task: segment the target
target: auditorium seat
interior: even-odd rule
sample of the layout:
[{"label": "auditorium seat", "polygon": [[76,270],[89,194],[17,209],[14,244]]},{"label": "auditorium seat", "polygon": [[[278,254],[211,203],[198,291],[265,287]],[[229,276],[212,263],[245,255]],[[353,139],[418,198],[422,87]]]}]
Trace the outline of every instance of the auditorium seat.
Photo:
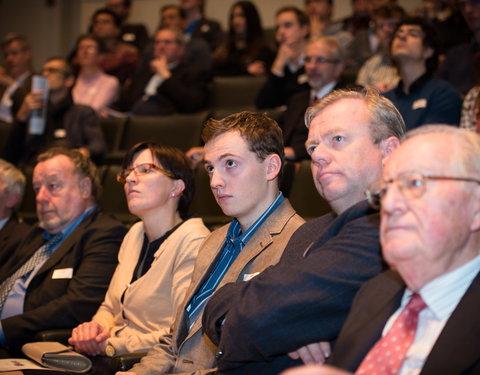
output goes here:
[{"label": "auditorium seat", "polygon": [[331,211],[331,210],[327,202],[320,196],[315,187],[312,176],[310,166],[310,160],[305,160],[297,164],[297,170],[288,197],[292,205],[300,216],[307,220],[323,215]]}]

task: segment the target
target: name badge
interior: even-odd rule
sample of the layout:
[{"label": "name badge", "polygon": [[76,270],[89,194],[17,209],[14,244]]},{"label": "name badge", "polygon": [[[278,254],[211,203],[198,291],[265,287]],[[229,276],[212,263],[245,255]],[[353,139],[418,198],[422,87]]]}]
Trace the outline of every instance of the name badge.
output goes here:
[{"label": "name badge", "polygon": [[428,107],[427,106],[427,99],[423,98],[421,99],[419,99],[414,102],[413,101],[412,108],[414,110],[424,108]]},{"label": "name badge", "polygon": [[249,274],[245,274],[243,277],[243,281],[248,281],[250,280],[259,274],[261,272],[255,272],[257,273]]},{"label": "name badge", "polygon": [[52,279],[71,279],[73,276],[73,268],[66,268],[62,269],[58,269],[54,270],[52,277]]}]

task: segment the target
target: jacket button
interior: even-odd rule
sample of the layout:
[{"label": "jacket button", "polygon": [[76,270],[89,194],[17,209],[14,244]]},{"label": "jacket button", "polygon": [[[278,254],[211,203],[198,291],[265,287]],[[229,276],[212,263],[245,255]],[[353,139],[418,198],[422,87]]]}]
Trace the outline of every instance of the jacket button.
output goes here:
[{"label": "jacket button", "polygon": [[215,356],[216,359],[218,360],[223,354],[223,352],[222,351],[218,351]]}]

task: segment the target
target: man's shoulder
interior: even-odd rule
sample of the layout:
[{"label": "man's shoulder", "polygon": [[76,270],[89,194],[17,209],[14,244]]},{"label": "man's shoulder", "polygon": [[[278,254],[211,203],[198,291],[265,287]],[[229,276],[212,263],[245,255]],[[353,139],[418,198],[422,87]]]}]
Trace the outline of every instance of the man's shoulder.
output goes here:
[{"label": "man's shoulder", "polygon": [[104,212],[100,208],[96,207],[94,211],[85,217],[81,224],[84,231],[107,231],[117,232],[123,235],[127,232],[126,227],[118,220],[112,215]]}]

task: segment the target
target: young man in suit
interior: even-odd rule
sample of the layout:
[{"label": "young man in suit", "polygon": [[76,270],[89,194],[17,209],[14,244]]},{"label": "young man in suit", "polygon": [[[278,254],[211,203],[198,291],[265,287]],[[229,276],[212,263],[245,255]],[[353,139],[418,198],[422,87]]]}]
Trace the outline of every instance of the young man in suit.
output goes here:
[{"label": "young man in suit", "polygon": [[210,177],[210,186],[217,202],[225,214],[234,218],[231,223],[213,232],[207,239],[199,251],[192,278],[183,307],[178,310],[171,332],[160,339],[160,343],[131,370],[131,374],[146,375],[190,372],[212,368],[215,359],[216,347],[202,331],[202,314],[206,302],[217,289],[226,283],[248,280],[255,277],[267,267],[277,262],[292,234],[303,222],[279,190],[279,180],[284,159],[282,135],[277,123],[265,115],[252,112],[240,112],[218,120],[210,119],[206,124],[202,134],[205,145],[205,167]]},{"label": "young man in suit", "polygon": [[331,341],[336,338],[345,319],[355,294],[362,284],[382,271],[378,233],[379,218],[377,211],[369,208],[363,193],[370,184],[381,176],[383,162],[397,145],[405,127],[403,120],[391,102],[380,96],[373,88],[361,91],[337,90],[328,95],[307,110],[306,121],[309,132],[306,147],[312,161],[312,173],[317,191],[330,205],[333,212],[308,222],[295,232],[278,264],[264,271],[259,277],[246,282],[226,285],[213,296],[207,305],[203,316],[206,333],[219,348],[217,358],[219,373],[244,374],[274,374],[296,363],[287,354],[292,352],[292,358],[298,358],[297,349],[316,341]]},{"label": "young man in suit", "polygon": [[[369,188],[371,203],[381,205],[381,239],[383,256],[392,269],[367,282],[359,292],[337,342],[330,363],[357,374],[410,374],[431,375],[444,374],[455,375],[480,374],[479,334],[480,260],[479,250],[480,236],[480,136],[467,130],[437,125],[421,127],[407,134],[406,139],[387,161],[382,178]],[[310,366],[288,371],[283,375],[347,375],[345,371],[328,367]],[[398,330],[399,323],[414,298],[422,302],[415,315],[409,315],[413,321],[408,341],[400,339],[408,330]],[[403,352],[394,347],[399,342],[405,345]]]},{"label": "young man in suit", "polygon": [[71,328],[86,320],[91,318],[102,301],[117,263],[117,252],[126,230],[120,223],[102,212],[96,204],[100,189],[99,182],[94,164],[79,151],[61,148],[53,148],[39,156],[33,172],[33,186],[36,196],[37,213],[39,222],[26,236],[7,263],[0,268],[0,346],[13,352],[20,351],[23,344],[34,339],[36,333],[43,330],[61,328]]}]

